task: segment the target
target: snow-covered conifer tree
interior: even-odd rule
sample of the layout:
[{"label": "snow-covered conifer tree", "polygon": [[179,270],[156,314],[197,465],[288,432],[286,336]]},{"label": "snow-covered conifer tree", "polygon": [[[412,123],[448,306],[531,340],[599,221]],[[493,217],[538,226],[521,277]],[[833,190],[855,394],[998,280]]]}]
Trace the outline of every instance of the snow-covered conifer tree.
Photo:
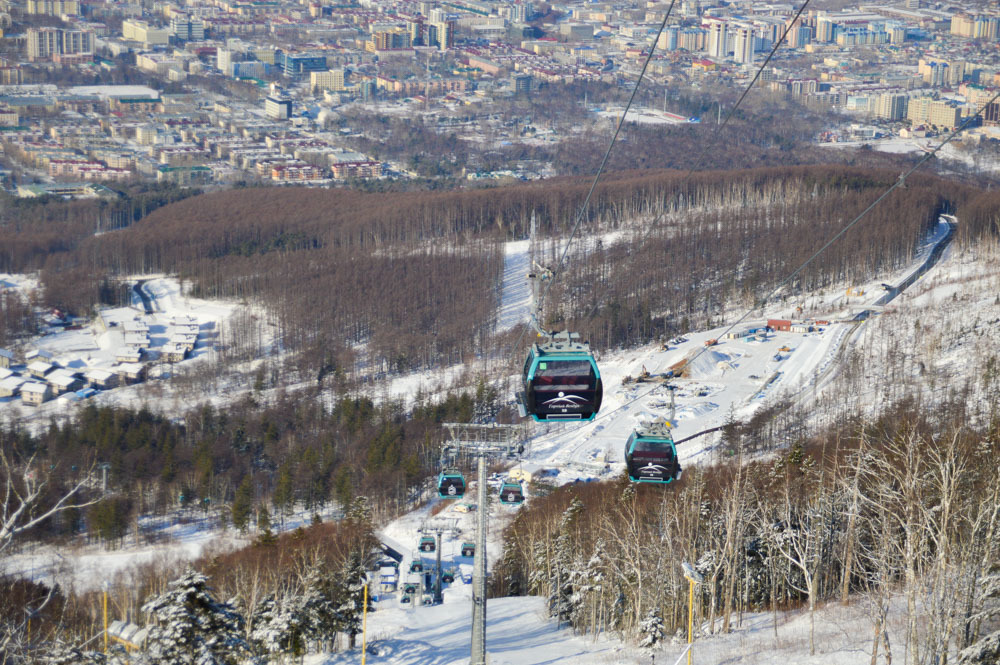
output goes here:
[{"label": "snow-covered conifer tree", "polygon": [[561,621],[568,621],[572,619],[574,612],[580,601],[579,597],[574,598],[573,586],[574,578],[581,577],[575,572],[583,567],[577,565],[573,531],[577,517],[584,508],[582,501],[575,497],[562,516],[559,532],[555,542],[552,570],[553,578],[550,583],[549,608],[550,615]]},{"label": "snow-covered conifer tree", "polygon": [[[56,642],[45,649],[39,660],[46,665],[126,665],[130,660],[124,648],[119,645],[112,645],[107,654],[100,651],[90,650],[81,647],[69,645],[61,642]],[[16,659],[5,659],[6,654],[0,649],[0,663],[15,665],[23,661]],[[133,662],[140,663],[144,661],[133,659]]]},{"label": "snow-covered conifer tree", "polygon": [[304,634],[308,639],[316,641],[323,641],[331,639],[339,629],[341,617],[332,591],[336,582],[318,568],[313,568],[308,572],[304,581],[304,593],[297,599],[299,611],[303,620]]},{"label": "snow-covered conifer tree", "polygon": [[253,618],[253,628],[250,637],[257,651],[269,654],[286,653],[294,655],[302,655],[305,651],[305,630],[302,614],[299,610],[297,597],[286,597],[279,600],[269,595],[258,606]]},{"label": "snow-covered conifer tree", "polygon": [[988,635],[960,652],[955,665],[994,665],[1000,661],[1000,630],[999,630]]},{"label": "snow-covered conifer tree", "polygon": [[666,632],[662,617],[659,608],[652,608],[640,623],[639,628],[639,632],[643,637],[638,646],[652,648],[658,645],[664,639]]},{"label": "snow-covered conifer tree", "polygon": [[228,603],[219,602],[212,595],[205,576],[190,569],[180,578],[170,583],[164,593],[148,601],[142,608],[143,612],[149,613],[156,624],[150,631],[147,654],[151,663],[168,665],[236,665],[247,651],[248,646],[242,636],[243,617]]},{"label": "snow-covered conifer tree", "polygon": [[[354,648],[357,635],[361,633],[366,581],[366,572],[363,557],[358,553],[353,553],[348,559],[337,577],[338,597],[335,602],[339,631],[347,634],[350,648]],[[372,609],[369,596],[369,611]]]}]

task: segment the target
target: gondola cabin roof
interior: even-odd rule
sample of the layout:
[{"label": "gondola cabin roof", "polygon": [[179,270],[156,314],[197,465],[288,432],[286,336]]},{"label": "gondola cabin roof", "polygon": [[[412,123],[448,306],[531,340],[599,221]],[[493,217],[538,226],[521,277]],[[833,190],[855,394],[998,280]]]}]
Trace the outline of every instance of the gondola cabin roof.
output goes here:
[{"label": "gondola cabin roof", "polygon": [[531,351],[534,356],[538,357],[567,354],[572,356],[581,355],[592,355],[589,343],[563,339],[555,339],[547,342],[533,344]]},{"label": "gondola cabin roof", "polygon": [[672,443],[673,441],[671,429],[672,429],[672,424],[668,422],[657,422],[642,425],[636,429],[635,433],[637,437],[648,439],[663,439],[668,440]]},{"label": "gondola cabin roof", "polygon": [[600,378],[600,372],[595,359],[590,350],[589,343],[564,342],[549,342],[542,344],[533,344],[525,368],[526,375],[533,374],[540,364],[549,361],[576,361],[585,360],[589,362],[596,378]]}]

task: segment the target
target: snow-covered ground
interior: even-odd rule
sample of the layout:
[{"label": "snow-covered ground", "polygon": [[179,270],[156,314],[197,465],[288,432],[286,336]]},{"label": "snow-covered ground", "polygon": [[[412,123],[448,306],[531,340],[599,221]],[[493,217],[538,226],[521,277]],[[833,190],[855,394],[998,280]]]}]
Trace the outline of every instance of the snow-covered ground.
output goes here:
[{"label": "snow-covered ground", "polygon": [[[82,373],[95,369],[117,370],[119,353],[126,348],[124,327],[125,323],[140,322],[147,326],[149,344],[143,362],[148,365],[151,377],[169,376],[170,370],[154,363],[179,329],[173,323],[185,317],[196,325],[197,339],[186,360],[179,364],[186,365],[210,357],[219,342],[222,327],[237,308],[235,304],[191,298],[183,294],[181,284],[176,278],[161,276],[136,277],[143,281],[142,288],[150,301],[152,313],[145,313],[142,301],[134,292],[131,306],[102,310],[99,318],[80,328],[53,329],[33,342],[28,348],[48,352],[58,366]],[[0,419],[22,422],[32,420],[39,421],[67,414],[74,404],[63,398],[53,399],[37,407],[24,405],[19,396],[0,397]],[[121,404],[133,402],[143,389],[141,385],[120,387],[100,392],[92,399],[102,404]],[[38,286],[36,279],[15,275],[0,275],[0,287],[16,289],[26,297]]]},{"label": "snow-covered ground", "polygon": [[531,267],[528,240],[506,242],[505,253],[505,259],[500,311],[498,317],[498,332],[508,330],[518,324],[526,321],[530,313],[530,289],[526,277]]},{"label": "snow-covered ground", "polygon": [[[696,637],[692,649],[692,662],[702,665],[757,665],[782,662],[797,665],[854,665],[871,662],[871,621],[862,598],[848,607],[833,603],[816,610],[816,655],[810,655],[809,635],[810,625],[808,611],[734,615],[732,633],[721,634],[721,620],[711,635],[706,624],[696,622]],[[486,660],[493,665],[646,665],[656,663],[669,665],[686,662],[686,636],[676,636],[654,649],[639,648],[623,643],[613,635],[581,636],[547,616],[544,599],[539,597],[494,598],[487,603]],[[463,665],[469,662],[471,625],[471,585],[456,584],[445,590],[443,605],[422,607],[399,604],[395,597],[384,598],[368,617],[370,647],[367,662],[376,665]],[[357,651],[330,655],[315,655],[305,660],[310,665],[342,665],[359,662]],[[890,616],[889,629],[903,630],[902,608],[897,605]],[[886,663],[881,652],[877,663]]]},{"label": "snow-covered ground", "polygon": [[[854,149],[868,145],[871,149],[894,154],[925,153],[938,147],[945,137],[921,138],[904,138],[896,136],[891,136],[874,140],[856,141],[822,142],[820,146],[832,148],[849,148]],[[966,143],[956,139],[943,146],[936,154],[939,159],[957,161],[969,166],[974,166],[978,171],[995,173],[1000,170],[1000,162],[992,159],[977,157],[974,145],[971,150],[966,148]]]},{"label": "snow-covered ground", "polygon": [[[651,108],[631,108],[625,122],[643,124],[684,124],[690,122],[688,118],[683,116]],[[624,106],[615,107],[613,106],[597,113],[598,116],[619,121],[624,110]]]},{"label": "snow-covered ground", "polygon": [[[23,547],[5,555],[0,562],[0,573],[20,575],[47,583],[57,583],[65,588],[83,592],[99,589],[104,583],[113,584],[118,576],[147,563],[163,565],[194,560],[208,552],[227,551],[250,544],[252,535],[241,535],[237,530],[220,528],[217,516],[193,508],[164,516],[147,516],[139,520],[140,536],[133,530],[124,538],[117,549],[109,549],[97,544],[76,544],[69,548],[25,543]],[[272,529],[279,533],[310,525],[312,511],[300,510],[282,519],[276,516]],[[340,519],[340,510],[331,506],[319,513],[323,520]]]},{"label": "snow-covered ground", "polygon": [[[655,376],[687,360],[687,377],[676,380],[675,439],[723,424],[730,415],[741,420],[776,398],[811,396],[835,370],[841,347],[857,346],[870,351],[872,330],[906,309],[941,310],[941,302],[958,302],[972,281],[985,275],[996,296],[997,271],[989,267],[996,256],[957,257],[947,250],[942,261],[890,304],[893,311],[863,322],[853,320],[857,311],[874,305],[888,294],[879,281],[861,284],[783,301],[736,328],[759,327],[769,318],[829,321],[806,333],[772,332],[761,338],[722,339],[709,348],[703,342],[720,337],[726,328],[692,332],[663,350],[657,345],[600,353],[599,363],[605,384],[605,401],[598,418],[588,423],[536,424],[523,463],[551,469],[556,483],[614,474],[622,468],[621,444],[638,423],[669,415],[669,393],[656,383],[630,383],[623,380],[646,371]],[[438,499],[382,528],[382,537],[405,554],[401,575],[405,581],[410,561],[419,557],[429,566],[435,555],[416,552],[421,527],[444,527],[442,559],[456,574],[456,581],[445,590],[443,605],[430,607],[401,605],[397,593],[381,595],[367,626],[377,652],[368,663],[467,663],[469,650],[470,588],[464,581],[473,560],[460,554],[461,543],[473,540],[475,512],[459,512],[458,505],[474,501],[475,485],[471,485],[464,501],[452,503],[437,514]],[[870,623],[861,601],[852,607],[827,606],[817,621],[817,656],[808,656],[808,616],[804,611],[773,615],[746,615],[730,635],[700,635],[694,651],[698,663],[752,663],[785,661],[814,665],[868,662]],[[653,653],[625,646],[609,635],[597,640],[576,636],[547,617],[541,598],[505,598],[489,601],[487,643],[491,663],[648,663]],[[9,559],[6,569],[46,578],[55,577],[59,560],[66,561],[67,581],[78,588],[138,562],[161,556],[195,556],[213,539],[211,530],[179,527],[168,545],[144,546],[137,543],[119,552],[26,550]],[[508,244],[499,327],[504,328],[524,319],[528,308],[528,290],[516,284],[528,270],[528,245],[520,241]],[[159,317],[182,311],[206,322],[223,318],[227,306],[186,300],[168,279],[152,280],[150,290],[159,308],[151,317],[151,331]],[[489,562],[501,553],[501,531],[517,510],[491,502],[487,550]],[[418,386],[446,385],[449,376],[430,373],[397,378],[383,389],[385,395],[412,395]],[[942,221],[911,266],[883,279],[889,285],[899,284],[919,266],[947,230]],[[717,439],[710,435],[680,446],[679,453],[685,466],[706,458]],[[79,350],[67,339],[41,341],[72,361],[101,353],[102,348]],[[671,663],[683,654],[683,644],[668,644],[655,653],[657,662]],[[312,664],[357,662],[357,653],[313,657]],[[945,349],[952,359],[962,356],[961,343]],[[6,285],[17,280],[0,276]]]}]

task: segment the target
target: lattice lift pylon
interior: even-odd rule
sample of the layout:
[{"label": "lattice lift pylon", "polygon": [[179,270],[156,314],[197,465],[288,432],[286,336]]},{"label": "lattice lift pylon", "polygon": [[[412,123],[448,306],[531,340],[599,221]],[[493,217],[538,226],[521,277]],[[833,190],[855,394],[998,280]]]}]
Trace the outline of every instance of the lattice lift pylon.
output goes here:
[{"label": "lattice lift pylon", "polygon": [[473,606],[470,665],[486,665],[485,647],[486,603],[486,524],[488,512],[488,504],[486,490],[486,459],[515,458],[524,451],[524,442],[527,438],[527,429],[522,425],[515,425],[456,423],[443,423],[452,438],[443,445],[451,452],[477,458],[477,504],[476,547],[473,572]]}]

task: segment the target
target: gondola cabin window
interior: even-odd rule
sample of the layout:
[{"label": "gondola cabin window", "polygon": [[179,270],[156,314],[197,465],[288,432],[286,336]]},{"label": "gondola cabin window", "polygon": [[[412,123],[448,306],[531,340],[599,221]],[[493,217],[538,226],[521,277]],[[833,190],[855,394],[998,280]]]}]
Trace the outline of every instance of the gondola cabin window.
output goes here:
[{"label": "gondola cabin window", "polygon": [[535,388],[539,391],[593,390],[596,382],[596,377],[590,362],[583,360],[554,360],[540,362],[535,374]]}]

